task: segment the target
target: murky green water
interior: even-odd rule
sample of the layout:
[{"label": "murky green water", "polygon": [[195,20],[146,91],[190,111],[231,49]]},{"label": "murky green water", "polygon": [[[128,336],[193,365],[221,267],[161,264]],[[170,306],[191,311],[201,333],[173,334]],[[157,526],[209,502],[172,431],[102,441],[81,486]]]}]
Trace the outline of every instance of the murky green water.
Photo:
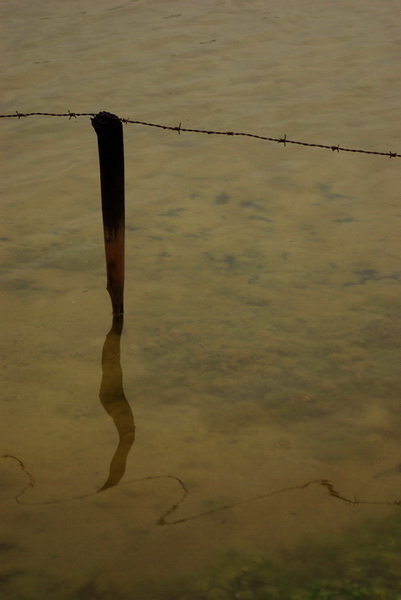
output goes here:
[{"label": "murky green water", "polygon": [[[118,385],[118,361],[111,366],[118,403],[98,391],[110,364],[101,366],[102,350],[112,321],[105,280],[96,137],[88,118],[34,117],[2,120],[2,342],[0,591],[5,599],[222,600],[376,598],[395,599],[401,596],[399,530],[400,471],[401,305],[399,160],[267,143],[251,139],[181,134],[133,125],[124,125],[126,164],[126,308],[120,358],[124,391]],[[312,2],[172,1],[23,2],[18,0],[1,6],[5,43],[1,112],[112,112],[124,117],[175,126],[236,131],[379,151],[399,151],[398,15],[396,2]],[[107,337],[111,361],[119,357],[119,332]],[[128,435],[120,442],[114,421]]]}]

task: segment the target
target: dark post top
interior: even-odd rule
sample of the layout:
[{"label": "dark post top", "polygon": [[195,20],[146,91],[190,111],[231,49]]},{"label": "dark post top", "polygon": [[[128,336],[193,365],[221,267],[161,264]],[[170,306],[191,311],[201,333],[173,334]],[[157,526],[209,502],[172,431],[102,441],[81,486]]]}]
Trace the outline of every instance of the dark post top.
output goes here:
[{"label": "dark post top", "polygon": [[113,236],[117,234],[117,229],[123,224],[124,218],[124,155],[122,123],[116,115],[104,111],[97,114],[91,121],[98,138],[102,203],[103,214],[105,226]]}]

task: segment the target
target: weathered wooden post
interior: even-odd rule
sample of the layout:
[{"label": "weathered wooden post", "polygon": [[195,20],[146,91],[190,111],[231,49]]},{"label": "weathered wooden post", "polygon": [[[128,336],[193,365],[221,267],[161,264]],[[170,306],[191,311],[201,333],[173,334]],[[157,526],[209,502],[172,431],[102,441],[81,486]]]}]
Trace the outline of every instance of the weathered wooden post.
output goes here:
[{"label": "weathered wooden post", "polygon": [[90,120],[97,134],[99,157],[102,207],[107,277],[107,287],[111,300],[114,317],[124,313],[124,275],[125,253],[124,249],[125,231],[124,151],[122,122],[117,116],[107,112],[100,112]]}]

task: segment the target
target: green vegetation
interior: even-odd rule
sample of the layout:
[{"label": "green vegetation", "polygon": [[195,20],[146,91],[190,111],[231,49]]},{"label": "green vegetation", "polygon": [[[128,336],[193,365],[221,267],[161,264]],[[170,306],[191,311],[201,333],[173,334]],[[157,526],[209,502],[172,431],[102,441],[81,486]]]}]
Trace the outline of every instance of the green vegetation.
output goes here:
[{"label": "green vegetation", "polygon": [[235,552],[227,552],[219,564],[188,584],[188,589],[175,596],[175,600],[392,600],[401,600],[401,514],[398,508],[392,516],[379,524],[370,522],[363,527],[349,532],[344,536],[328,541],[305,541],[286,555],[280,563],[271,561],[261,557],[245,557]]},{"label": "green vegetation", "polygon": [[[202,572],[170,578],[156,577],[128,584],[120,582],[113,577],[105,577],[96,569],[89,575],[61,580],[44,570],[32,572],[4,567],[0,575],[0,597],[9,600],[127,600],[401,600],[401,512],[397,507],[391,516],[382,521],[368,521],[342,535],[304,541],[286,552],[280,559],[274,560],[261,556],[252,556],[234,551],[227,551],[216,564]],[[13,549],[13,541],[4,538],[1,550],[5,554]]]}]

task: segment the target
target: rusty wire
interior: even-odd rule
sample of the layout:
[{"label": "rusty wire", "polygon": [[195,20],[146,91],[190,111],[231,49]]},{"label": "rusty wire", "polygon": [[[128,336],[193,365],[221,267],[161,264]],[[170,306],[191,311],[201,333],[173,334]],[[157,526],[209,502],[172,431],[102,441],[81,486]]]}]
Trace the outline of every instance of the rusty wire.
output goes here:
[{"label": "rusty wire", "polygon": [[[188,128],[182,127],[181,123],[177,126],[170,126],[123,118],[107,113],[124,123],[140,125],[173,131],[181,135],[181,132],[190,133],[196,133],[210,135],[240,136],[278,143],[285,145],[290,144],[308,147],[327,149],[338,152],[345,152],[385,156],[392,158],[401,158],[401,154],[390,151],[386,152],[347,148],[339,145],[330,145],[297,141],[288,139],[286,135],[280,138],[269,137],[251,133],[230,131],[222,131],[208,130],[196,128]],[[23,118],[33,116],[69,117],[69,119],[86,116],[93,117],[99,113],[76,113],[69,111],[66,113],[47,113],[41,112],[19,113],[17,110],[16,113],[0,115],[0,118]]]}]

